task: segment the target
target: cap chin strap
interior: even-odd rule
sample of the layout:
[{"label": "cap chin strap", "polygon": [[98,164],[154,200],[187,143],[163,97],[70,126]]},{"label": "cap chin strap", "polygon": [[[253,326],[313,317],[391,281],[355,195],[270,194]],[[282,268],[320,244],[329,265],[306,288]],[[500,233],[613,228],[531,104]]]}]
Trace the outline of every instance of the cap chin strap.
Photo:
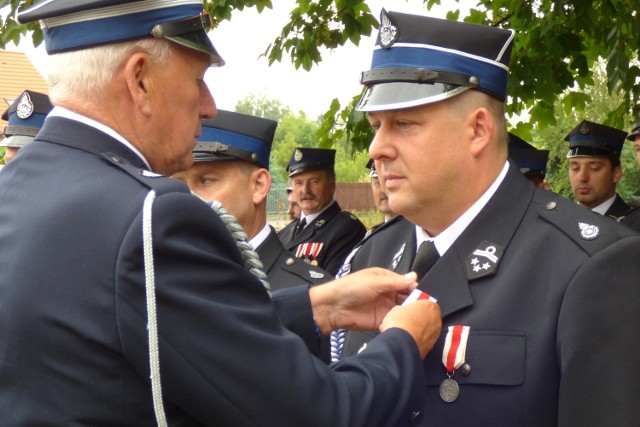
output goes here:
[{"label": "cap chin strap", "polygon": [[441,83],[476,88],[480,85],[479,77],[456,73],[440,71],[436,71],[424,68],[380,68],[367,71],[361,73],[361,84],[368,86],[373,84],[395,82],[424,83]]},{"label": "cap chin strap", "polygon": [[201,30],[205,30],[211,27],[211,19],[209,13],[204,12],[199,15],[193,17],[171,22],[164,23],[155,25],[151,31],[151,35],[156,38],[169,37]]},{"label": "cap chin strap", "polygon": [[[142,230],[144,263],[145,269],[145,283],[148,323],[149,358],[153,403],[156,420],[159,427],[168,427],[167,421],[163,403],[160,369],[156,302],[155,295],[155,275],[153,253],[152,222],[152,207],[156,194],[154,190],[150,190],[143,203]],[[271,295],[269,284],[259,257],[248,242],[247,237],[235,218],[224,209],[220,203],[216,201],[211,206],[215,213],[219,215],[225,226],[234,239],[236,244],[242,255],[245,265],[261,282],[267,291]],[[196,196],[202,200],[198,195],[192,192]]]}]

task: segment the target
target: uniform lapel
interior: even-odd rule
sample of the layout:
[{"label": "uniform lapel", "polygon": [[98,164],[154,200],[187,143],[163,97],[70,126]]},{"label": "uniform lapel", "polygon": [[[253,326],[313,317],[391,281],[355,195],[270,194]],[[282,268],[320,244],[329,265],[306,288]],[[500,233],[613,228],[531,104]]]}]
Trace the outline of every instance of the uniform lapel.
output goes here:
[{"label": "uniform lapel", "polygon": [[285,250],[278,238],[274,229],[270,225],[270,232],[266,239],[256,249],[264,268],[265,273],[269,273],[279,258],[280,254]]},{"label": "uniform lapel", "polygon": [[[419,288],[437,299],[444,317],[473,304],[473,300],[470,286],[474,286],[474,281],[493,280],[499,272],[500,262],[507,252],[508,246],[532,199],[535,189],[512,164],[505,178],[492,198],[443,256],[435,264],[419,284]],[[484,250],[488,247],[496,248],[494,255],[488,254],[489,258],[496,258],[495,263],[473,253],[479,250]],[[483,264],[489,264],[485,271],[473,272],[473,258],[479,258]]]}]

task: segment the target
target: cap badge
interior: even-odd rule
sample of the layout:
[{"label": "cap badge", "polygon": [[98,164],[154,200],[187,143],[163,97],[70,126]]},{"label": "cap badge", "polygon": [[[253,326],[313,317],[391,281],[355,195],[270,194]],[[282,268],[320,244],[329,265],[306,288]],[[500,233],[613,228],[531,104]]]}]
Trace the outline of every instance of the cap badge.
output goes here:
[{"label": "cap badge", "polygon": [[386,13],[386,10],[382,9],[381,16],[381,26],[379,32],[380,40],[380,44],[384,49],[391,47],[398,38],[398,31],[396,27],[392,24]]},{"label": "cap badge", "polygon": [[294,154],[294,160],[297,162],[301,161],[303,157],[303,153],[299,149],[295,149]]},{"label": "cap badge", "polygon": [[467,257],[466,262],[467,276],[470,280],[494,274],[496,270],[503,252],[503,248],[493,243],[484,241]]},{"label": "cap badge", "polygon": [[34,106],[30,98],[29,94],[26,92],[23,93],[17,106],[16,111],[17,116],[21,119],[27,119],[33,114],[34,110]]},{"label": "cap badge", "polygon": [[582,123],[582,124],[579,129],[579,132],[584,135],[589,133],[590,129],[587,123]]},{"label": "cap badge", "polygon": [[600,234],[599,226],[591,225],[586,223],[578,222],[578,227],[580,231],[581,237],[585,240],[593,240],[597,238]]}]

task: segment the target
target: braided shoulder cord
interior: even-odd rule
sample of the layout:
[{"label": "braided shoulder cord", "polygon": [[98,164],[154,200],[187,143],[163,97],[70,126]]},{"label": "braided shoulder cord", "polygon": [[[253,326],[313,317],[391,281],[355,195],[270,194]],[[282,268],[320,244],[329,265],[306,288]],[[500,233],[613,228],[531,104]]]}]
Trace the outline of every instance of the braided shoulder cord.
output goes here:
[{"label": "braided shoulder cord", "polygon": [[[162,397],[157,319],[155,292],[155,274],[153,254],[152,227],[152,207],[156,194],[152,189],[145,199],[143,206],[143,254],[145,270],[145,284],[147,308],[150,374],[154,410],[157,423],[159,427],[167,427],[167,422]],[[215,213],[218,214],[235,241],[242,255],[245,265],[262,283],[270,296],[270,287],[260,259],[249,243],[246,235],[237,221],[219,202],[214,202],[211,206]]]},{"label": "braided shoulder cord", "polygon": [[[234,216],[229,213],[219,201],[212,201],[211,206],[212,210],[218,215],[233,238],[237,246],[240,251],[246,267],[251,273],[259,279],[269,294],[271,289],[267,279],[267,275],[265,274],[261,260],[248,241],[248,237]],[[195,195],[201,199],[198,195],[192,192]]]}]

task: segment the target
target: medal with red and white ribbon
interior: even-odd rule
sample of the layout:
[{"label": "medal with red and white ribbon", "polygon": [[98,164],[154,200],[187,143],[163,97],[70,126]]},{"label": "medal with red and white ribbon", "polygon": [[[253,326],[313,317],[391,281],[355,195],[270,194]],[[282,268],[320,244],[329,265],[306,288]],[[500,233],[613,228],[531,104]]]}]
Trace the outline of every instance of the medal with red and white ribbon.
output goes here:
[{"label": "medal with red and white ribbon", "polygon": [[449,326],[445,341],[442,358],[442,361],[446,369],[447,377],[441,384],[439,389],[441,398],[446,402],[452,402],[456,400],[460,392],[458,383],[452,378],[456,369],[464,364],[467,344],[470,328],[469,326],[453,325],[455,326]]},{"label": "medal with red and white ribbon", "polygon": [[308,259],[311,264],[316,265],[318,264],[317,259],[325,243],[317,242],[308,242],[298,245],[295,256],[298,258],[304,258]]}]

